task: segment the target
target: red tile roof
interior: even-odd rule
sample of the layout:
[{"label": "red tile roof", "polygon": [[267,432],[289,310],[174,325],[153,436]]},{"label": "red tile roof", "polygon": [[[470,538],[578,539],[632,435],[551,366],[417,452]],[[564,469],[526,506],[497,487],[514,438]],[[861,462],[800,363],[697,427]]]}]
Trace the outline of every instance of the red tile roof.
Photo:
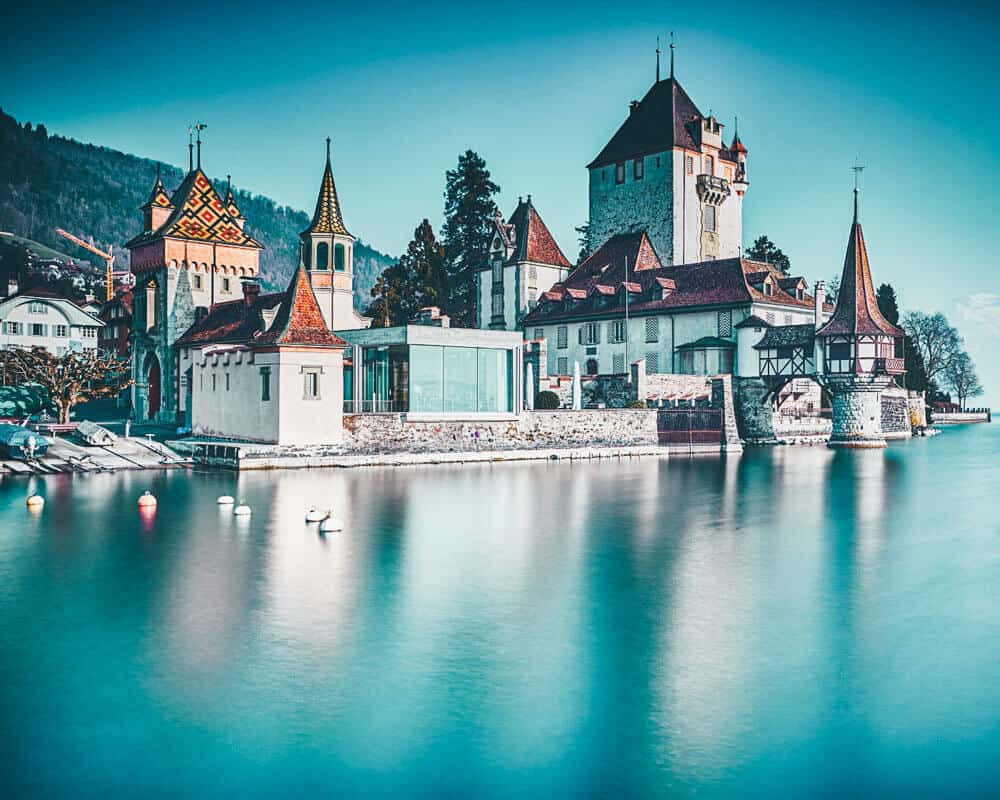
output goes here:
[{"label": "red tile roof", "polygon": [[178,346],[220,343],[248,343],[264,328],[263,312],[274,309],[284,298],[284,292],[257,295],[248,306],[244,298],[213,305],[203,319],[194,323],[177,341]]},{"label": "red tile roof", "polygon": [[869,260],[861,226],[857,219],[857,205],[848,243],[836,307],[830,320],[816,334],[820,336],[870,334],[884,334],[901,337],[905,335],[902,330],[885,319],[878,307],[870,269]]},{"label": "red tile roof", "polygon": [[515,237],[515,250],[508,262],[531,262],[569,268],[571,265],[533,205],[530,195],[527,200],[520,202],[508,221],[508,225],[513,226]]},{"label": "red tile roof", "polygon": [[679,147],[700,150],[700,126],[702,114],[674,77],[654,83],[640,102],[630,112],[628,117],[608,143],[587,167],[591,169],[635,157]]},{"label": "red tile roof", "polygon": [[328,330],[305,269],[300,265],[283,297],[277,313],[269,329],[255,338],[254,345],[262,345],[328,347],[347,347],[348,343]]}]

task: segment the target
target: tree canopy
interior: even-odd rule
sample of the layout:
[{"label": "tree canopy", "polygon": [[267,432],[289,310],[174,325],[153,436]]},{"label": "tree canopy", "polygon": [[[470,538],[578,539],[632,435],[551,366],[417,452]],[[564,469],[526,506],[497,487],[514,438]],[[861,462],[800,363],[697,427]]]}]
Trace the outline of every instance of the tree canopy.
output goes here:
[{"label": "tree canopy", "polygon": [[902,319],[902,326],[911,339],[922,360],[928,383],[940,386],[943,382],[946,371],[957,356],[963,352],[963,342],[956,329],[950,325],[946,317],[941,313],[928,314],[918,311],[910,311]]},{"label": "tree canopy", "polygon": [[756,239],[751,247],[745,252],[745,257],[751,260],[765,262],[778,268],[783,274],[788,275],[791,269],[790,258],[769,239],[765,234]]},{"label": "tree canopy", "polygon": [[964,408],[968,399],[982,395],[984,390],[979,380],[973,361],[966,351],[961,351],[948,364],[944,371],[944,384],[955,393],[959,405]]},{"label": "tree canopy", "polygon": [[424,219],[417,227],[404,255],[380,275],[371,291],[373,301],[366,312],[372,317],[372,327],[384,327],[405,324],[412,320],[421,308],[434,305],[440,306],[446,298],[448,286],[443,247],[436,239],[433,228],[428,220]]}]

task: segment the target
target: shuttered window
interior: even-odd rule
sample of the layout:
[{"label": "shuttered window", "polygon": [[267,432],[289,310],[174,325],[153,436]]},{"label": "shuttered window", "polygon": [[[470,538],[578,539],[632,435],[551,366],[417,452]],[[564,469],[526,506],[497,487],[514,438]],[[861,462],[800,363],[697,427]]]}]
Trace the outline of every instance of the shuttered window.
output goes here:
[{"label": "shuttered window", "polygon": [[568,330],[567,326],[561,326],[557,328],[557,349],[566,349],[568,346]]},{"label": "shuttered window", "polygon": [[613,365],[612,372],[618,374],[625,372],[625,359],[623,354],[618,354],[613,356]]},{"label": "shuttered window", "polygon": [[732,310],[718,311],[718,336],[724,338],[728,338],[732,336]]},{"label": "shuttered window", "polygon": [[659,321],[657,317],[647,317],[645,321],[645,341],[648,343],[655,343],[659,341]]},{"label": "shuttered window", "polygon": [[568,375],[569,372],[568,367],[568,359],[565,357],[559,357],[557,360],[557,373],[560,375]]},{"label": "shuttered window", "polygon": [[654,352],[649,352],[645,354],[646,370],[647,374],[659,372],[658,365],[658,353]]}]

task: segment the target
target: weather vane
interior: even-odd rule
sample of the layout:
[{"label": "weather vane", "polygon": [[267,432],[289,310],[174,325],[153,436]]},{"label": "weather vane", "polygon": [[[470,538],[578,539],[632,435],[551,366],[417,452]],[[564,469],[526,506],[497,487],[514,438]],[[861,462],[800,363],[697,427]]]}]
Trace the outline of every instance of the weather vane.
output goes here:
[{"label": "weather vane", "polygon": [[865,167],[859,163],[859,158],[856,157],[855,162],[852,168],[854,172],[854,221],[858,222],[858,197],[860,176]]}]

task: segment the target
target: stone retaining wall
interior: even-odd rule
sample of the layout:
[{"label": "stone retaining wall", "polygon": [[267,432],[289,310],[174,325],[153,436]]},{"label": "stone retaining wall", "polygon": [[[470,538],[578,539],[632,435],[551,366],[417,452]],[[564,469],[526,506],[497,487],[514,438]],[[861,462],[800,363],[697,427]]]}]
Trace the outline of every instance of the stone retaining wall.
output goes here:
[{"label": "stone retaining wall", "polygon": [[516,419],[501,421],[450,420],[426,421],[408,420],[405,414],[380,414],[344,415],[344,448],[346,452],[362,454],[408,452],[469,452],[561,447],[611,447],[656,445],[658,441],[655,409],[586,409],[578,411],[525,411]]},{"label": "stone retaining wall", "polygon": [[912,434],[909,401],[907,391],[896,387],[889,387],[881,394],[881,419],[883,432],[887,440],[909,438]]}]

